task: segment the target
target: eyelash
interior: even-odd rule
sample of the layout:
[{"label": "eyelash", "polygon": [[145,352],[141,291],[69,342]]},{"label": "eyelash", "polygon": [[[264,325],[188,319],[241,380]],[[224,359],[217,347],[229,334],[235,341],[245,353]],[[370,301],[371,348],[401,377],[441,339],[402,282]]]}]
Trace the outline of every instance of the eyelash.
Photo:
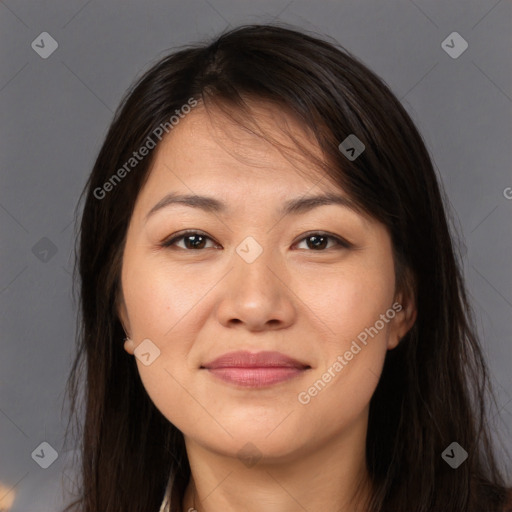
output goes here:
[{"label": "eyelash", "polygon": [[[332,247],[328,249],[320,249],[316,250],[312,249],[307,250],[311,252],[325,252],[330,249],[347,249],[352,247],[352,244],[337,236],[329,234],[330,233],[319,231],[306,233],[306,236],[299,240],[298,244],[313,236],[320,236],[334,241],[337,247]],[[214,240],[201,231],[187,230],[176,235],[169,239],[163,241],[160,245],[163,248],[170,248],[177,242],[189,235],[199,235],[209,240],[214,242]],[[179,248],[186,251],[201,251],[206,249],[193,249],[183,248]]]}]

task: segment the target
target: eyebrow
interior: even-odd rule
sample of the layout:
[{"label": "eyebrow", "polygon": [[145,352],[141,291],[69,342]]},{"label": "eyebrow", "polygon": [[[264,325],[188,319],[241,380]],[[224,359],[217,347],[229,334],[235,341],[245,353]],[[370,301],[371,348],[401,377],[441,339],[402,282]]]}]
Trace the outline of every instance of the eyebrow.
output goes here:
[{"label": "eyebrow", "polygon": [[[225,203],[213,197],[191,194],[185,194],[169,193],[152,207],[145,217],[145,222],[151,216],[161,209],[174,205],[182,205],[202,210],[208,213],[226,213],[228,208]],[[278,212],[280,215],[299,214],[303,214],[319,206],[336,204],[348,208],[359,214],[359,212],[354,202],[346,196],[327,193],[329,194],[295,198],[287,201]]]}]

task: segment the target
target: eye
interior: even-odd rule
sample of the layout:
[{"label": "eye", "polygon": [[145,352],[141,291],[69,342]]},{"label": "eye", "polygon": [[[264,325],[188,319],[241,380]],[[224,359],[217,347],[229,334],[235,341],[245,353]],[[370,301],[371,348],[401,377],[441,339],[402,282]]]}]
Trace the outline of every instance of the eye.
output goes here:
[{"label": "eye", "polygon": [[[168,248],[175,246],[185,250],[189,249],[198,250],[204,249],[207,241],[214,241],[208,236],[200,231],[189,230],[179,233],[161,244],[162,247]],[[327,248],[350,248],[351,244],[345,240],[339,237],[323,232],[309,232],[306,237],[299,240],[299,243],[305,242],[307,247],[315,251],[320,252],[324,251],[330,240],[335,245]],[[185,246],[178,246],[177,243],[183,239]]]},{"label": "eye", "polygon": [[[352,247],[350,243],[339,237],[323,232],[312,232],[308,233],[306,237],[302,238],[299,242],[305,241],[306,245],[314,250],[318,252],[322,252],[326,247],[326,243],[331,240],[334,244],[334,248],[348,248]],[[328,248],[333,248],[332,246]]]},{"label": "eye", "polygon": [[194,249],[196,250],[204,248],[204,244],[206,240],[213,240],[201,232],[192,230],[188,230],[175,236],[168,240],[164,241],[161,245],[163,247],[168,248],[172,246],[176,246],[176,242],[183,240],[185,241],[185,247],[179,247],[185,249]]}]

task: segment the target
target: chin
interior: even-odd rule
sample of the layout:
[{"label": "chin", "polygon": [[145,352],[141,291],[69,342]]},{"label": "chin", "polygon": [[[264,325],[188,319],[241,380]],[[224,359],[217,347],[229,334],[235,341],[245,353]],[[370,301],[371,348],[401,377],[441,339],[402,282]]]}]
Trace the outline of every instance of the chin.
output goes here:
[{"label": "chin", "polygon": [[275,423],[264,428],[256,428],[250,425],[242,424],[232,426],[224,424],[225,428],[231,433],[232,437],[228,435],[202,438],[196,440],[208,449],[227,457],[237,458],[249,467],[255,461],[262,462],[283,462],[292,458],[303,445],[296,435],[297,430],[282,429],[278,432],[281,427],[275,428],[280,423]]}]

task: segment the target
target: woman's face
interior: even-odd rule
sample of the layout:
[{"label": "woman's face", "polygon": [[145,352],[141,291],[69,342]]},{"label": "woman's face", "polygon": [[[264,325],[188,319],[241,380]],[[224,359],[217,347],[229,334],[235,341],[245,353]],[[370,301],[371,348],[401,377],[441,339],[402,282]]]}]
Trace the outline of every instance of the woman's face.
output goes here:
[{"label": "woman's face", "polygon": [[[310,202],[285,213],[287,203],[329,193],[348,197],[305,164],[291,161],[266,142],[216,114],[211,118],[200,106],[182,120],[159,145],[151,174],[139,195],[128,230],[123,259],[120,316],[132,341],[125,342],[125,351],[135,355],[140,376],[150,398],[165,417],[184,433],[186,439],[219,454],[231,456],[249,449],[268,458],[293,457],[347,436],[365,436],[369,401],[377,385],[387,350],[394,347],[410,326],[394,288],[395,278],[390,237],[384,225],[361,215],[342,203],[315,205]],[[296,137],[320,155],[296,121],[283,116],[274,119],[270,111],[262,106],[255,108],[257,122],[274,137],[285,140],[276,123],[285,120]],[[208,364],[225,354],[239,351],[275,353],[247,360],[228,356],[217,366]],[[192,205],[170,201],[170,195],[206,196]],[[199,234],[178,237],[186,229]],[[174,244],[164,247],[165,242],[175,238]],[[324,231],[333,238],[321,238]]]}]

